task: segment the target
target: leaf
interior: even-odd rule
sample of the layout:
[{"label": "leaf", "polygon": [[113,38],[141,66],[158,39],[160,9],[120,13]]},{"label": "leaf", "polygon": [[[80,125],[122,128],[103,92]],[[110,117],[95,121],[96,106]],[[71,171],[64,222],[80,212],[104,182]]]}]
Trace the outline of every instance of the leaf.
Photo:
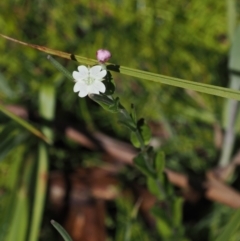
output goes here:
[{"label": "leaf", "polygon": [[53,220],[51,220],[51,223],[54,227],[61,235],[63,237],[64,241],[72,241],[71,237],[69,235],[66,231],[60,224]]},{"label": "leaf", "polygon": [[107,74],[104,81],[103,82],[106,87],[106,90],[104,94],[107,95],[113,95],[115,91],[115,84],[114,82],[111,74],[110,71],[107,71]]},{"label": "leaf", "polygon": [[133,159],[134,163],[139,170],[147,176],[150,177],[155,178],[155,173],[151,170],[150,169],[147,164],[143,154],[141,153],[140,153]]},{"label": "leaf", "polygon": [[14,94],[9,85],[8,84],[8,83],[4,76],[0,73],[0,86],[1,92],[3,92],[8,98],[12,98],[14,95]]},{"label": "leaf", "polygon": [[165,164],[165,156],[164,152],[160,151],[158,151],[155,158],[154,159],[154,165],[156,169],[156,171],[158,176],[162,176],[163,170],[164,172]]},{"label": "leaf", "polygon": [[[224,167],[225,166],[230,162],[230,160],[235,142],[236,130],[239,129],[239,123],[238,119],[240,116],[239,103],[235,100],[226,100],[224,111],[223,122],[223,127],[224,125],[226,131],[225,132],[224,141],[222,146],[223,146],[219,162],[220,166]],[[230,80],[230,88],[232,89],[239,90],[240,88],[240,75],[239,77],[240,69],[240,24],[235,34],[231,49],[229,58],[230,58],[229,64]]]},{"label": "leaf", "polygon": [[[33,208],[31,228],[30,229],[29,241],[37,241],[42,219],[45,202],[46,193],[47,189],[48,173],[48,151],[46,145],[43,143],[39,143],[38,164],[36,180],[36,184],[35,191]],[[55,112],[55,87],[53,84],[44,82],[41,86],[39,92],[39,105],[40,113],[41,117],[49,121],[53,120]],[[42,126],[42,130],[47,137],[52,141],[53,139],[53,133],[52,129],[46,126]]]},{"label": "leaf", "polygon": [[132,117],[127,111],[120,103],[119,106],[119,113],[121,114],[119,119],[121,120],[119,122],[126,126],[127,127],[132,131],[135,132],[137,129],[137,125],[133,118]]},{"label": "leaf", "polygon": [[11,119],[13,120],[22,126],[26,129],[33,134],[46,142],[46,143],[51,144],[51,141],[41,132],[32,125],[26,121],[24,119],[20,118],[11,112],[7,110],[4,106],[0,104],[0,111],[2,112],[6,115]]},{"label": "leaf", "polygon": [[228,221],[221,234],[217,237],[215,241],[228,241],[235,233],[239,229],[240,225],[240,209],[238,209],[232,216],[230,220]]},{"label": "leaf", "polygon": [[[7,138],[1,132],[0,136],[0,140],[4,140],[0,143],[0,163],[5,158],[7,154],[17,146],[24,142],[26,139],[26,134],[24,133],[20,133],[20,134],[16,136],[12,136],[12,135]],[[3,135],[5,137],[2,139]]]},{"label": "leaf", "polygon": [[[25,146],[19,146],[11,151],[11,152],[0,166],[0,171],[1,175],[0,184],[1,188],[0,203],[0,240],[6,240],[6,237],[9,233],[9,228],[11,228],[14,217],[15,208],[18,194],[20,177],[19,174],[21,171],[22,162],[25,151]],[[7,171],[6,170],[6,166],[10,167],[5,175],[4,174],[3,170]]]},{"label": "leaf", "polygon": [[46,146],[45,147],[44,143],[39,143],[38,165],[37,169],[36,180],[34,199],[32,214],[30,230],[29,239],[27,240],[32,241],[37,241],[38,239],[39,232],[41,225],[41,223],[43,212],[45,201],[47,187],[48,175],[48,158]]},{"label": "leaf", "polygon": [[[137,124],[139,132],[143,140],[144,144],[144,145],[148,145],[150,141],[151,137],[151,131],[149,127],[149,126],[144,123],[144,119],[140,119]],[[141,144],[137,133],[136,132],[132,132],[130,138],[131,141],[134,146],[138,148],[141,147]]]},{"label": "leaf", "polygon": [[[145,71],[140,70],[113,64],[110,64],[107,66],[108,70],[118,72],[130,76],[142,79],[159,83],[192,90],[225,98],[240,100],[240,91],[234,90],[227,88],[206,84],[191,81],[172,77],[162,75]],[[26,43],[4,35],[0,33],[0,36],[4,38],[22,45],[30,47],[46,53],[68,59],[77,61],[84,64],[91,65],[98,64],[97,60],[95,60],[68,53],[55,50],[42,46],[31,44]]]},{"label": "leaf", "polygon": [[154,195],[160,199],[161,194],[160,194],[159,190],[160,191],[158,187],[157,182],[154,178],[150,177],[148,177],[147,180],[147,186],[149,191]]},{"label": "leaf", "polygon": [[119,107],[119,100],[118,98],[114,99],[112,99],[108,97],[105,95],[89,94],[89,96],[92,100],[96,102],[106,110],[112,112],[112,113],[116,113],[120,110],[118,109]]},{"label": "leaf", "polygon": [[228,36],[231,42],[233,40],[234,34],[236,30],[236,26],[238,17],[238,8],[236,7],[237,3],[236,0],[227,0],[227,13],[228,29]]},{"label": "leaf", "polygon": [[[39,90],[39,112],[42,118],[43,118],[46,120],[51,122],[53,120],[55,112],[55,87],[52,83],[44,82],[41,86]],[[53,132],[51,127],[44,126],[42,129],[43,132],[52,143],[53,140]]]},{"label": "leaf", "polygon": [[180,197],[176,197],[173,201],[173,221],[174,227],[177,227],[181,226],[182,222],[182,216],[183,208],[182,210],[183,199]]},{"label": "leaf", "polygon": [[156,217],[157,229],[161,237],[168,238],[172,235],[172,224],[170,219],[167,215],[167,210],[162,208],[155,206],[151,209],[151,213]]},{"label": "leaf", "polygon": [[74,80],[70,72],[65,68],[57,61],[51,56],[49,55],[48,54],[47,58],[59,71],[63,73],[65,77],[72,81],[74,81]]},{"label": "leaf", "polygon": [[[27,160],[24,164],[24,168],[21,180],[21,183],[17,190],[17,194],[14,202],[11,208],[15,209],[14,210],[13,216],[13,220],[12,220],[6,241],[18,240],[19,241],[26,241],[28,222],[29,224],[29,211],[30,207],[29,202],[29,194],[31,179],[33,169],[34,165],[34,161],[32,157],[31,157],[27,159]],[[24,155],[22,155],[22,158],[24,158]]]},{"label": "leaf", "polygon": [[237,29],[235,31],[234,38],[232,44],[232,46],[230,50],[230,54],[229,67],[230,71],[233,71],[240,72],[240,40],[240,24]]}]

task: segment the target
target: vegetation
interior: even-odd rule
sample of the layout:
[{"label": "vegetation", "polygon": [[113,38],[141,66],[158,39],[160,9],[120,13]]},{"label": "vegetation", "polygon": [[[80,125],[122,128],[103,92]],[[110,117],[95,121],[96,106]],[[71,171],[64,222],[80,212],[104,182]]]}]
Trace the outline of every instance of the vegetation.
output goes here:
[{"label": "vegetation", "polygon": [[[1,34],[32,45],[22,46],[1,36],[0,47],[0,240],[13,241],[61,240],[59,232],[65,240],[165,240],[210,240],[239,240],[239,211],[233,210],[240,207],[238,156],[239,127],[238,122],[237,102],[222,97],[239,100],[240,93],[233,83],[238,81],[240,69],[238,55],[230,51],[231,46],[238,46],[239,2],[207,1],[170,1],[162,0],[154,2],[149,0],[58,1],[24,1],[13,0],[0,3],[0,24]],[[96,52],[100,47],[112,52],[111,64],[107,64],[108,74],[105,81],[108,91],[107,95],[80,98],[73,91],[73,82],[68,79],[79,64],[94,65]],[[228,65],[228,56],[236,61]],[[226,141],[226,136],[232,136],[232,143]],[[54,50],[44,49],[35,45],[47,47]],[[65,55],[55,50],[71,54]],[[55,56],[47,58],[47,53]]]}]

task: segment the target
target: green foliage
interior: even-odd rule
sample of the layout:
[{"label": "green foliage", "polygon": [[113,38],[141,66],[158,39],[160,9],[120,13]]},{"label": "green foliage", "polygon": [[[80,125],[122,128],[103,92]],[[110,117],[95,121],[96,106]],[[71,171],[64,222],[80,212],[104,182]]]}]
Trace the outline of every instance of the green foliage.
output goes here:
[{"label": "green foliage", "polygon": [[61,235],[63,237],[64,241],[72,241],[71,237],[70,237],[66,231],[60,224],[53,220],[51,220],[51,223],[54,227]]},{"label": "green foliage", "polygon": [[[231,218],[228,222],[227,224],[219,235],[215,240],[218,241],[222,241],[227,240],[231,241],[235,240],[239,240],[239,232],[238,234],[237,232],[239,229],[240,222],[239,224],[240,216],[240,209],[233,214]],[[237,234],[237,236],[236,237],[236,232]]]},{"label": "green foliage", "polygon": [[[41,178],[48,173],[48,159],[53,168],[62,169],[67,165],[69,169],[82,165],[81,160],[88,155],[99,161],[98,154],[90,154],[84,149],[69,142],[59,130],[66,124],[73,123],[110,133],[119,138],[129,137],[129,130],[133,131],[131,138],[136,147],[141,147],[141,152],[135,159],[135,164],[146,177],[145,185],[159,200],[152,212],[156,218],[156,227],[158,234],[150,232],[141,221],[132,202],[122,198],[116,200],[117,211],[116,240],[160,240],[186,240],[182,220],[182,199],[176,196],[164,173],[164,166],[187,172],[202,173],[215,165],[217,152],[212,139],[213,134],[212,127],[214,123],[220,124],[223,100],[218,97],[206,95],[173,87],[177,86],[222,96],[239,98],[238,92],[208,86],[226,86],[227,79],[222,64],[226,58],[230,42],[226,37],[226,5],[224,1],[207,0],[190,2],[185,0],[173,1],[128,0],[78,1],[26,1],[12,0],[0,2],[0,29],[4,34],[23,41],[70,53],[67,57],[73,60],[80,55],[85,63],[92,64],[96,50],[103,47],[109,49],[113,55],[111,62],[122,64],[118,66],[120,72],[129,76],[109,72],[104,82],[108,89],[107,95],[115,94],[121,97],[121,105],[119,98],[94,95],[90,97],[102,106],[104,110],[88,99],[79,99],[72,91],[73,83],[66,80],[66,74],[59,73],[46,59],[46,54],[0,39],[0,46],[0,111],[0,239],[38,240],[46,191],[46,181]],[[146,124],[137,121],[138,112],[145,117],[148,123],[160,123],[169,139],[155,133],[161,145],[156,147],[156,155],[151,148],[144,146],[149,143],[150,131]],[[224,224],[228,222],[231,212],[225,212],[224,223],[215,221],[223,217],[217,212],[222,209],[218,207],[214,212],[213,223],[208,223],[207,228],[211,233],[208,240],[215,240]],[[7,110],[6,104],[15,104],[23,106],[32,114],[36,115],[28,121],[19,118]],[[71,72],[76,68],[77,63],[60,59],[62,65]],[[40,139],[50,144],[55,139],[65,144],[63,148],[45,146]],[[230,223],[222,234],[237,240],[237,234],[229,229]],[[119,123],[118,115],[107,114],[105,110],[120,114],[122,124],[129,128],[123,128]],[[129,107],[129,103],[134,103],[136,110],[132,105],[130,115],[123,106]],[[237,228],[237,216],[231,228]],[[133,175],[142,176],[135,169]],[[57,137],[52,132],[56,128]],[[201,231],[200,227],[195,239]],[[69,80],[72,75],[67,73]],[[192,80],[187,82],[181,79]],[[230,22],[237,20],[232,18]]]},{"label": "green foliage", "polygon": [[[137,128],[138,126],[139,133],[141,136],[145,145],[148,145],[150,141],[151,137],[151,131],[149,127],[149,126],[144,123],[144,119],[140,119],[137,123]],[[131,135],[130,139],[132,143],[134,146],[139,148],[141,145],[141,144],[138,139],[135,132],[132,132]]]}]

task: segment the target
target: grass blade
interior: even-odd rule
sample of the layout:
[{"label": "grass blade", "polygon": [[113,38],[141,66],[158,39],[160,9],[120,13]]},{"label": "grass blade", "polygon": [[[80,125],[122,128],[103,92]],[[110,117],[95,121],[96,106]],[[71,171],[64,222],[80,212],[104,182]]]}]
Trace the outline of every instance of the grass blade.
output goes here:
[{"label": "grass blade", "polygon": [[[48,121],[52,121],[54,117],[55,111],[55,87],[54,85],[50,83],[44,82],[41,86],[39,92],[39,110],[41,117]],[[43,126],[42,129],[42,131],[47,138],[52,142],[53,138],[53,132],[51,128],[52,127]]]},{"label": "grass blade", "polygon": [[[48,170],[48,151],[46,145],[43,143],[39,143],[39,154],[38,167],[38,171],[36,179],[36,191],[34,197],[34,201],[32,219],[32,223],[30,231],[29,241],[37,241],[42,219],[42,217],[45,201],[46,192],[47,188]],[[48,121],[52,121],[54,117],[55,109],[55,87],[52,83],[44,82],[41,86],[39,92],[39,110],[41,117]],[[53,132],[51,128],[43,125],[42,130],[45,135],[52,143],[53,137]]]},{"label": "grass blade", "polygon": [[37,241],[41,224],[42,216],[45,200],[47,186],[48,172],[48,157],[46,147],[44,143],[40,143],[39,146],[39,153],[38,166],[36,178],[36,182],[34,198],[34,203],[32,213],[32,220],[30,228],[29,241]]},{"label": "grass blade", "polygon": [[[19,178],[19,174],[21,171],[22,162],[22,158],[25,152],[25,148],[22,146],[18,146],[7,155],[4,160],[0,165],[0,171],[1,175],[0,182],[0,186],[1,190],[4,190],[0,197],[0,240],[6,240],[7,236],[12,225],[12,221],[14,217],[15,207],[16,202],[19,188],[18,184],[20,179]],[[5,173],[2,171],[5,170]]]},{"label": "grass blade", "polygon": [[12,208],[14,208],[14,213],[10,228],[8,237],[6,241],[18,240],[19,241],[24,241],[26,240],[28,221],[29,223],[29,190],[31,181],[31,176],[33,169],[34,165],[33,159],[30,157],[24,164],[24,169],[23,178],[22,178],[20,187],[17,189],[17,193],[16,197],[15,202]]},{"label": "grass blade", "polygon": [[227,13],[228,29],[228,36],[231,42],[233,39],[233,38],[235,30],[237,23],[237,7],[236,0],[227,0]]},{"label": "grass blade", "polygon": [[[130,68],[118,65],[109,64],[107,69],[123,74],[137,78],[141,78],[142,79],[159,83],[196,91],[226,98],[240,100],[240,91],[234,90],[227,88],[206,84],[171,77],[140,70]],[[37,45],[31,44],[26,43],[9,37],[4,35],[0,34],[0,36],[4,38],[22,45],[30,47],[46,53],[64,58],[77,61],[84,64],[91,65],[98,64],[97,60],[95,60],[56,50]]]},{"label": "grass blade", "polygon": [[231,219],[230,219],[220,235],[219,235],[215,241],[225,241],[230,240],[230,239],[239,228],[240,224],[240,210],[237,210],[233,215]]},{"label": "grass blade", "polygon": [[[238,128],[238,120],[237,120],[240,114],[239,106],[239,102],[235,100],[226,100],[223,124],[226,131],[225,133],[223,147],[219,163],[220,166],[226,166],[230,161],[231,156],[235,141],[236,131]],[[230,52],[229,66],[230,84],[230,88],[232,89],[239,90],[240,88],[240,76],[236,73],[240,73],[240,24],[236,31]]]},{"label": "grass blade", "polygon": [[72,241],[71,237],[69,235],[66,231],[60,224],[53,220],[51,220],[51,223],[54,227],[61,235],[63,237],[64,241]]},{"label": "grass blade", "polygon": [[2,105],[0,103],[0,111],[19,124],[33,134],[39,138],[45,141],[46,143],[51,144],[51,142],[45,135],[32,125],[26,121],[24,119],[20,118],[8,110]]}]

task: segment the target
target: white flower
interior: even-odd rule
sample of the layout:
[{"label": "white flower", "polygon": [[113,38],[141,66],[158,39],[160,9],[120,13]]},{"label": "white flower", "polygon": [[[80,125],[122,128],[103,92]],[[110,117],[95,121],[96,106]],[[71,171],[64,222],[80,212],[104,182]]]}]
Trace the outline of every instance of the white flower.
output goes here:
[{"label": "white flower", "polygon": [[82,65],[78,67],[78,71],[74,71],[72,75],[74,79],[76,82],[73,89],[74,92],[79,92],[79,97],[84,97],[88,95],[89,94],[99,94],[99,92],[100,92],[104,93],[106,89],[105,85],[102,83],[103,79],[103,78],[107,73],[107,71],[102,69],[103,68],[99,65],[94,66],[90,68],[85,67],[87,66]]}]

